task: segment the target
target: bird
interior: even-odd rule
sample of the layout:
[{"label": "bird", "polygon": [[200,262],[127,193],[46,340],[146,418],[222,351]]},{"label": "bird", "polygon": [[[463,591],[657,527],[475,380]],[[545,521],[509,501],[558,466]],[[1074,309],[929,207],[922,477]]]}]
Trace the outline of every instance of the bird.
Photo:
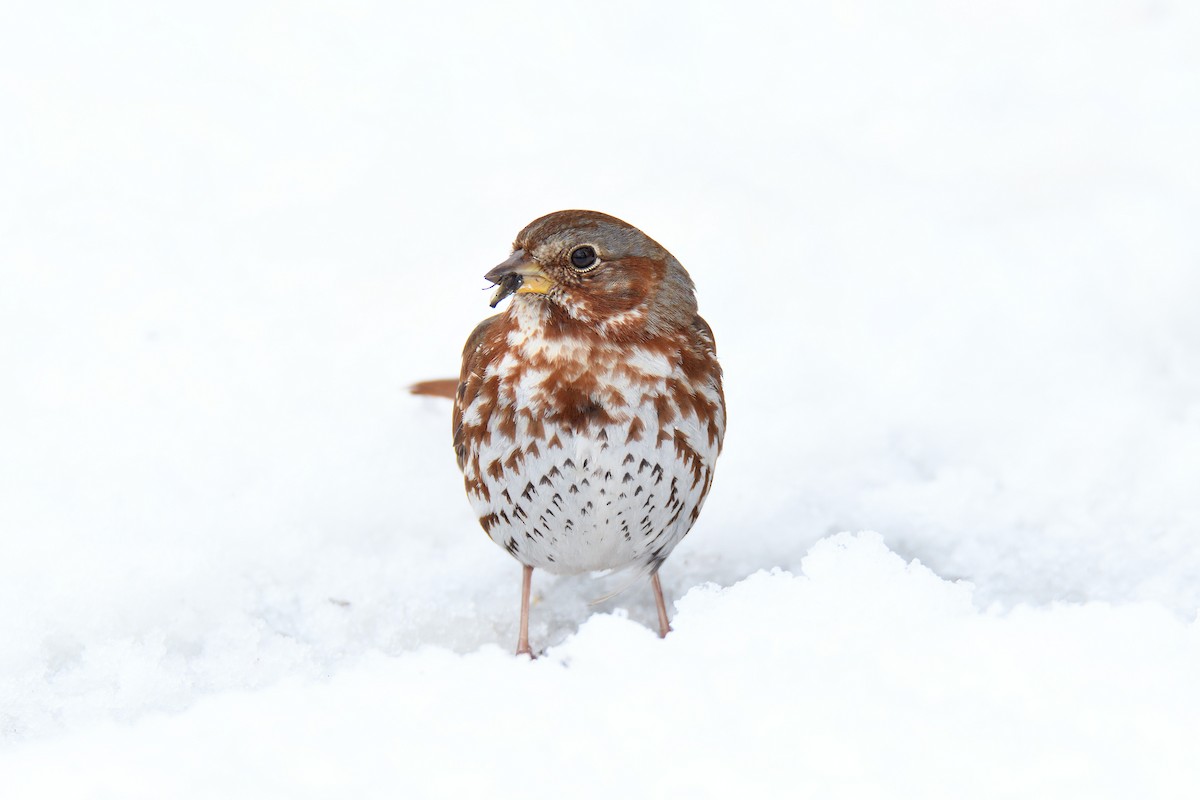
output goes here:
[{"label": "bird", "polygon": [[671,631],[658,569],[696,522],[710,489],[726,426],[722,373],[712,329],[698,313],[693,280],[675,256],[636,227],[599,211],[563,210],[536,219],[517,234],[510,256],[483,276],[496,289],[489,305],[513,298],[503,311],[480,322],[467,339],[452,407],[453,445],[469,501],[485,533],[523,566],[517,654],[534,657],[528,637],[532,572],[535,568],[554,574],[630,572],[632,582],[649,575],[661,637]]}]

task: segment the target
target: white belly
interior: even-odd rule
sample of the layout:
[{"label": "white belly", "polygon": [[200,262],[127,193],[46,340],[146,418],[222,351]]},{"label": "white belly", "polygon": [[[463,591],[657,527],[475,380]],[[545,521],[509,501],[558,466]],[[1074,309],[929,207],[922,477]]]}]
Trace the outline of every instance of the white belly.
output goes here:
[{"label": "white belly", "polygon": [[[489,537],[523,563],[558,574],[650,566],[664,559],[692,526],[709,484],[716,450],[714,445],[698,467],[677,455],[676,436],[694,444],[708,442],[692,418],[677,419],[669,441],[658,443],[659,427],[655,418],[653,427],[646,425],[642,441],[629,441],[630,423],[618,422],[581,435],[544,423],[545,435],[531,451],[527,446],[518,458],[512,454],[521,450],[507,437],[495,436],[479,448],[480,479],[488,491],[469,495]],[[524,441],[522,432],[519,424],[517,441]],[[640,413],[654,415],[653,407]]]}]

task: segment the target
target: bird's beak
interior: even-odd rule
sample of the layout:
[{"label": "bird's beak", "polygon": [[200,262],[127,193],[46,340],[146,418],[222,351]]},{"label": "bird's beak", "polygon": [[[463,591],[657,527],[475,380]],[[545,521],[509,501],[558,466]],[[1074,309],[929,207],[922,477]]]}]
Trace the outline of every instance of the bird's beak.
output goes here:
[{"label": "bird's beak", "polygon": [[506,297],[514,293],[547,294],[554,284],[542,271],[539,264],[522,249],[517,249],[503,262],[485,274],[484,278],[498,287],[489,305],[493,308]]}]

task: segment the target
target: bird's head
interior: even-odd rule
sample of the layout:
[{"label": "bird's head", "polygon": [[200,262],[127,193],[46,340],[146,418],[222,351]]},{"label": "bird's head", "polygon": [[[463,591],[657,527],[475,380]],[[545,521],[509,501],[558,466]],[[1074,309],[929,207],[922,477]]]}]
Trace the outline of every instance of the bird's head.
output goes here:
[{"label": "bird's head", "polygon": [[517,235],[511,255],[483,277],[499,287],[490,302],[493,307],[506,297],[515,293],[514,303],[551,303],[571,318],[611,337],[628,331],[655,337],[690,325],[697,311],[693,282],[684,268],[667,250],[638,229],[614,217],[592,211],[570,210],[556,212],[535,220]]}]

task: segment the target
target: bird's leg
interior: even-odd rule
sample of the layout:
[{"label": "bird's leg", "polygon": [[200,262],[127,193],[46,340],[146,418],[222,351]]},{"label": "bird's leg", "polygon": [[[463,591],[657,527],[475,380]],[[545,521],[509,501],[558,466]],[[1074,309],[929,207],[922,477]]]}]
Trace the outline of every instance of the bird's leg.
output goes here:
[{"label": "bird's leg", "polygon": [[528,630],[532,574],[533,566],[523,565],[522,591],[519,630],[519,637],[516,654],[520,655],[525,654],[533,657],[528,638]]},{"label": "bird's leg", "polygon": [[667,612],[658,572],[651,573],[651,583],[655,599],[657,610],[660,629],[660,638],[665,638],[668,632],[672,630],[668,620]]}]

